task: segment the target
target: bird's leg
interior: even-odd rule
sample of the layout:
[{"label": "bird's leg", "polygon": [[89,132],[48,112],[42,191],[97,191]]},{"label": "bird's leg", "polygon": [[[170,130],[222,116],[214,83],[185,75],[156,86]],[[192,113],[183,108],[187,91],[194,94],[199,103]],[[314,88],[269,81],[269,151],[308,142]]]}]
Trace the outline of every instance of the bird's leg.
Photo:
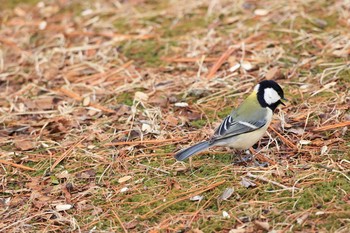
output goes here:
[{"label": "bird's leg", "polygon": [[246,151],[244,156],[241,152],[236,155],[235,153],[234,157],[237,158],[236,160],[232,162],[232,164],[247,165],[248,163],[248,162],[252,161],[252,155],[248,152],[250,151]]},{"label": "bird's leg", "polygon": [[256,166],[263,167],[267,167],[269,164],[270,163],[266,161],[261,163],[255,158],[258,153],[252,148],[250,148],[249,151],[251,152],[252,158],[253,161]]}]

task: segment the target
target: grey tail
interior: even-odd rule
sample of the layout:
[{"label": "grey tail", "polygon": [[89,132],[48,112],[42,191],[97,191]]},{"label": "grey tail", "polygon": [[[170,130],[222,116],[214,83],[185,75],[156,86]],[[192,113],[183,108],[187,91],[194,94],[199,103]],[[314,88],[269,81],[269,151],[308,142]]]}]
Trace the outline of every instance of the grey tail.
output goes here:
[{"label": "grey tail", "polygon": [[204,150],[205,150],[210,147],[210,145],[208,141],[204,141],[199,143],[198,143],[188,148],[182,150],[175,154],[175,156],[174,156],[177,160],[182,161],[195,154]]}]

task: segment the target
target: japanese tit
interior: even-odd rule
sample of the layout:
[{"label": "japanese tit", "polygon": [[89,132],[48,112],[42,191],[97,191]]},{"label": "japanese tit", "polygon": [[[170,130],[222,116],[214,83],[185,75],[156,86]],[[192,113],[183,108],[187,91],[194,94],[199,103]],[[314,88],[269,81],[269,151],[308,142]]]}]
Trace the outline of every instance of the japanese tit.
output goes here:
[{"label": "japanese tit", "polygon": [[272,119],[273,112],[279,104],[285,105],[281,100],[285,100],[283,90],[275,81],[269,80],[265,80],[257,84],[252,92],[241,104],[237,109],[235,109],[227,116],[216,130],[210,140],[201,142],[190,147],[177,152],[174,157],[178,160],[182,161],[195,154],[214,146],[222,146],[246,150],[255,144],[265,133]]}]

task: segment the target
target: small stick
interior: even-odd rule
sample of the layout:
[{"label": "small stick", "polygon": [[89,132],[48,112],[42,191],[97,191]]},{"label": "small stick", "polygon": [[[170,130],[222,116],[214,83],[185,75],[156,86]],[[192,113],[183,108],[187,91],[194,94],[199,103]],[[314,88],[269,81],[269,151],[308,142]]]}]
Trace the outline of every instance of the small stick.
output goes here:
[{"label": "small stick", "polygon": [[[173,62],[186,63],[190,63],[199,61],[203,58],[199,57],[167,57],[163,57],[162,60],[169,62]],[[218,60],[220,58],[216,57],[207,57],[203,59],[205,60],[203,61],[208,62],[213,62]]]},{"label": "small stick", "polygon": [[297,148],[292,142],[283,136],[276,130],[272,127],[270,125],[269,128],[270,129],[275,132],[278,136],[279,137],[280,137],[282,141],[284,141],[289,148],[296,150]]},{"label": "small stick", "polygon": [[77,94],[72,91],[69,90],[62,87],[62,88],[59,89],[60,92],[69,97],[73,99],[78,101],[82,101],[84,99],[79,95]]},{"label": "small stick", "polygon": [[264,162],[267,162],[272,165],[275,165],[276,163],[275,161],[266,157],[255,151],[253,151],[255,150],[251,148],[249,149],[252,154],[254,154],[255,157]]},{"label": "small stick", "polygon": [[86,137],[83,138],[74,144],[59,157],[52,166],[51,165],[50,171],[54,171],[52,170],[64,159],[71,153],[74,148],[86,139]]},{"label": "small stick", "polygon": [[157,157],[158,156],[171,156],[175,154],[173,153],[152,153],[148,154],[144,154],[132,156],[128,157],[127,160],[128,161],[139,158]]},{"label": "small stick", "polygon": [[120,224],[124,231],[126,233],[128,232],[123,223],[119,217],[115,212],[116,211],[111,210],[114,215]]},{"label": "small stick", "polygon": [[287,190],[294,191],[294,189],[298,189],[300,188],[293,187],[289,187],[279,183],[265,178],[260,176],[253,175],[252,173],[248,172],[247,175],[248,177],[258,179],[265,182],[273,184]]},{"label": "small stick", "polygon": [[232,47],[230,48],[224,52],[221,56],[213,66],[210,70],[207,76],[208,79],[210,79],[215,75],[218,70],[222,65],[236,49]]},{"label": "small stick", "polygon": [[14,163],[4,160],[0,160],[0,163],[5,164],[18,168],[31,171],[36,171],[36,169],[29,167],[19,164]]},{"label": "small stick", "polygon": [[[81,101],[84,99],[81,96],[75,93],[74,92],[64,88],[60,88],[59,91],[65,95],[77,101]],[[89,106],[93,107],[102,111],[110,113],[115,113],[115,111],[111,109],[105,107],[97,103],[89,103]]]},{"label": "small stick", "polygon": [[344,121],[346,122],[342,122],[335,124],[323,126],[313,129],[313,131],[323,131],[336,128],[341,127],[349,126],[350,125],[350,121]]}]

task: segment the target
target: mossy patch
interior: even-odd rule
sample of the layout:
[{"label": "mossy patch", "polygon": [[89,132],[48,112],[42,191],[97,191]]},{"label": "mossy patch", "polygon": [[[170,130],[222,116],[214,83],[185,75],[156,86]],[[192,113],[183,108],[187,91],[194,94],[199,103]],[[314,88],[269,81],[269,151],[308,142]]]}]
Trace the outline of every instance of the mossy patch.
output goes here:
[{"label": "mossy patch", "polygon": [[117,98],[117,102],[120,104],[124,104],[130,106],[134,105],[133,104],[134,96],[132,93],[124,92],[122,93],[115,98]]},{"label": "mossy patch", "polygon": [[11,0],[7,1],[2,1],[0,7],[0,9],[10,9],[14,8],[19,5],[33,5],[37,4],[40,0]]},{"label": "mossy patch", "polygon": [[160,65],[162,61],[161,61],[160,57],[162,56],[162,51],[164,51],[165,47],[161,44],[154,40],[140,40],[136,41],[130,41],[125,43],[121,46],[121,50],[123,54],[131,60],[134,60],[141,64],[147,65],[150,66],[155,66]]}]

